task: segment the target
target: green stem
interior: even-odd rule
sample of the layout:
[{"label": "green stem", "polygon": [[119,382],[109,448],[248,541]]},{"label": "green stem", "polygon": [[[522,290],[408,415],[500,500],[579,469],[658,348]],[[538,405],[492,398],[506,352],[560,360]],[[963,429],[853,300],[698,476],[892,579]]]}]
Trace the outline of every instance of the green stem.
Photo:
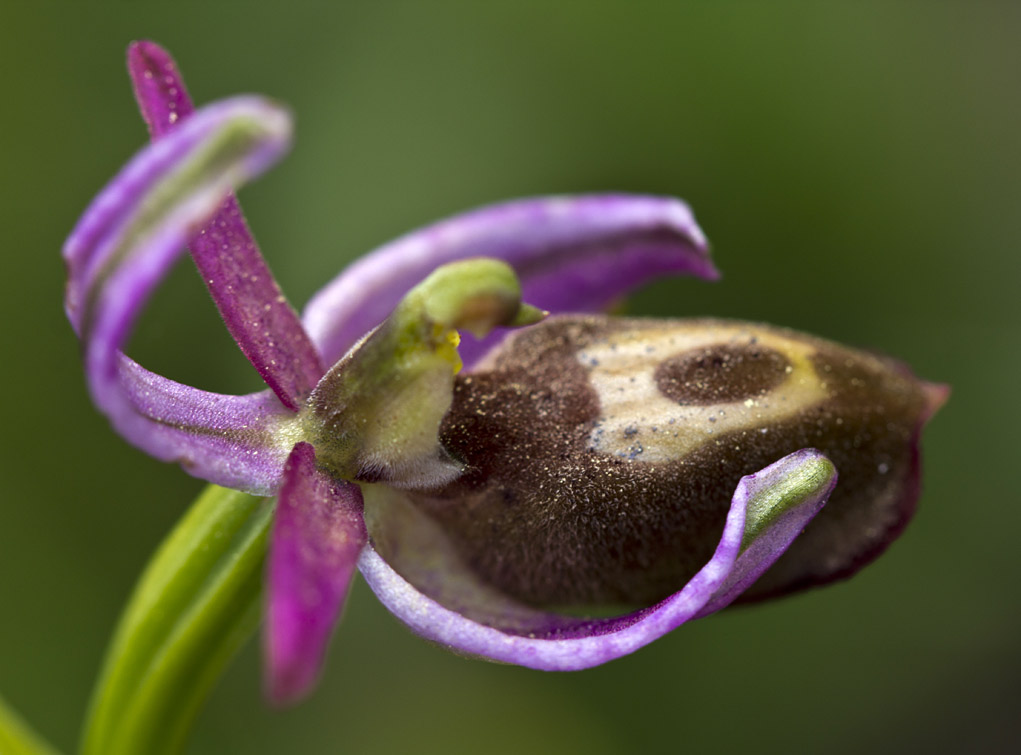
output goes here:
[{"label": "green stem", "polygon": [[272,514],[270,501],[210,485],[161,545],[139,581],[121,619],[95,690],[82,740],[82,755],[114,755],[134,753],[172,753],[180,751],[199,707],[231,657],[259,625],[263,566]]},{"label": "green stem", "polygon": [[33,732],[17,713],[10,708],[1,696],[0,699],[0,752],[4,755],[57,755],[57,751]]}]

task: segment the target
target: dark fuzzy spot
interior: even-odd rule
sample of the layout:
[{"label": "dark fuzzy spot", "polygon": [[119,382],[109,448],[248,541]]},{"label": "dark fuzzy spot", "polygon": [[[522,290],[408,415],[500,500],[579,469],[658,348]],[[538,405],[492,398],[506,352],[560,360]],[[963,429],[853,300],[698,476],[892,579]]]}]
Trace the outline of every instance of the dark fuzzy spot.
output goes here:
[{"label": "dark fuzzy spot", "polygon": [[754,341],[748,345],[720,344],[690,350],[669,358],[660,364],[655,371],[654,378],[659,389],[664,395],[682,404],[709,405],[762,396],[784,381],[789,363],[781,354],[758,345]]},{"label": "dark fuzzy spot", "polygon": [[[790,332],[749,325],[747,329],[810,344],[817,352],[814,363],[827,382],[827,398],[780,423],[717,434],[684,458],[666,462],[644,462],[639,452],[620,458],[590,450],[588,440],[599,421],[599,401],[575,352],[614,334],[625,332],[640,340],[646,322],[595,317],[553,318],[508,340],[485,370],[457,380],[453,406],[442,427],[443,443],[469,467],[466,475],[441,489],[412,494],[413,501],[442,525],[463,558],[487,581],[521,600],[537,605],[649,604],[679,589],[712,556],[738,479],[806,446],[818,448],[834,462],[841,478],[831,500],[786,555],[745,594],[749,599],[832,580],[877,555],[908,519],[917,493],[917,436],[925,402],[920,382],[870,355]],[[672,370],[702,377],[701,371],[722,369],[748,390],[760,395],[788,362],[782,356],[757,344],[733,351],[723,344],[699,352],[710,357],[700,365],[690,351]],[[732,388],[707,387],[716,401]],[[705,321],[684,324],[711,327],[728,324]]]}]

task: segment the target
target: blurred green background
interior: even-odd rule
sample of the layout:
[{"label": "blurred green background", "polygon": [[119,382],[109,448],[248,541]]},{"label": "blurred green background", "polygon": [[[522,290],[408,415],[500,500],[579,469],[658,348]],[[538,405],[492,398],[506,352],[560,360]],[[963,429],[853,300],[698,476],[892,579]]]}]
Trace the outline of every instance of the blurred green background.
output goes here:
[{"label": "blurred green background", "polygon": [[[432,219],[491,201],[540,193],[619,190],[677,195],[689,201],[713,243],[723,282],[662,281],[632,299],[633,312],[664,315],[719,315],[775,322],[898,355],[925,377],[953,384],[954,396],[927,431],[925,493],[915,522],[883,558],[847,584],[698,621],[626,659],[579,674],[550,674],[459,659],[410,635],[357,583],[317,695],[295,710],[274,713],[261,700],[256,642],[234,664],[198,721],[192,752],[415,753],[694,752],[1002,752],[1021,744],[1017,537],[1021,502],[1006,473],[1017,461],[1021,199],[1021,5],[1008,3],[875,2],[424,2],[68,4],[5,2],[0,8],[0,215],[2,219],[3,489],[0,516],[0,693],[63,750],[72,748],[94,675],[120,607],[148,555],[202,486],[175,467],[157,463],[120,440],[90,405],[81,377],[77,346],[61,310],[63,239],[92,196],[146,139],[124,72],[123,49],[132,38],[153,37],[175,53],[197,102],[253,90],[293,106],[299,127],[292,156],[241,195],[251,223],[283,287],[298,306],[346,263],[385,240]],[[153,370],[212,390],[244,392],[261,384],[226,335],[195,274],[183,264],[151,304],[136,333],[131,354]]]}]

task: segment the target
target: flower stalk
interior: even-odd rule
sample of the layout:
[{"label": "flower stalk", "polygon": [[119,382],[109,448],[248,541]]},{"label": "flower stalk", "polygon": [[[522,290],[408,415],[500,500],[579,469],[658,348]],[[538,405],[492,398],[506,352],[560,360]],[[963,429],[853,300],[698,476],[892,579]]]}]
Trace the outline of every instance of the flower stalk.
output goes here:
[{"label": "flower stalk", "polygon": [[57,751],[32,730],[24,720],[0,697],[0,753],[7,755],[57,755]]},{"label": "flower stalk", "polygon": [[202,702],[232,656],[254,632],[260,623],[263,569],[273,507],[270,500],[215,486],[208,486],[164,541],[140,578],[120,620],[95,689],[85,725],[81,749],[83,755],[169,754],[179,752]]}]

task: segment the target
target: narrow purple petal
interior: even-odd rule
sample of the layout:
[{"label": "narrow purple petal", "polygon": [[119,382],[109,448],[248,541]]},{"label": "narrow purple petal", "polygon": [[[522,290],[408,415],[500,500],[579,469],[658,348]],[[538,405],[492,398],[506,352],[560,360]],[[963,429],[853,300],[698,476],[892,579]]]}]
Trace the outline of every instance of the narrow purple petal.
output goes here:
[{"label": "narrow purple petal", "polygon": [[157,138],[170,130],[183,118],[189,116],[195,109],[175,63],[167,51],[157,44],[147,40],[140,40],[129,45],[127,53],[128,70],[137,102],[153,139]]},{"label": "narrow purple petal", "polygon": [[83,342],[86,375],[94,402],[129,441],[161,459],[180,461],[192,474],[223,484],[263,493],[275,487],[274,477],[281,465],[281,442],[289,449],[293,416],[276,401],[261,397],[226,397],[195,390],[152,375],[125,358],[120,350],[141,307],[195,231],[213,213],[228,190],[264,170],[287,149],[291,124],[287,113],[263,100],[250,97],[227,100],[201,110],[173,135],[149,147],[135,157],[92,203],[65,244],[64,255],[69,272],[65,304],[69,319]]},{"label": "narrow purple petal", "polygon": [[[191,254],[229,331],[258,372],[288,408],[296,411],[325,371],[317,351],[271,273],[254,240],[235,197],[231,195],[225,199],[218,212],[190,243]],[[148,40],[132,43],[128,50],[128,67],[139,107],[154,140],[168,133],[191,114],[194,108],[173,59],[163,48]]]},{"label": "narrow purple petal", "polygon": [[286,406],[297,411],[325,372],[318,353],[305,331],[297,315],[283,295],[248,231],[236,198],[228,197],[215,217],[190,243],[193,258],[230,332],[246,356],[269,386]]},{"label": "narrow purple petal", "polygon": [[268,694],[276,704],[292,703],[306,694],[315,683],[330,635],[341,611],[358,559],[367,539],[362,511],[363,505],[361,491],[357,485],[330,477],[316,467],[315,452],[310,444],[298,443],[287,460],[274,521],[267,576],[268,596],[267,624],[264,639]]},{"label": "narrow purple petal", "polygon": [[437,223],[397,239],[354,263],[310,300],[302,319],[327,363],[337,360],[363,334],[382,321],[406,292],[439,265],[459,259],[482,256],[506,260],[522,280],[523,300],[551,312],[580,312],[601,310],[618,298],[654,278],[668,274],[691,274],[711,280],[718,276],[708,256],[706,241],[686,204],[673,198],[621,195],[594,195],[527,199],[482,208]]},{"label": "narrow purple petal", "polygon": [[[460,653],[546,670],[574,670],[595,666],[632,652],[690,620],[725,605],[778,558],[823,505],[835,482],[832,467],[819,452],[806,449],[793,454],[738,483],[717,550],[707,564],[678,592],[655,605],[624,616],[604,619],[581,619],[542,612],[514,602],[473,578],[444,545],[440,531],[411,509],[403,508],[389,521],[374,518],[370,523],[374,545],[364,549],[358,566],[372,589],[387,607],[415,632]],[[772,487],[792,475],[814,475],[812,490],[771,520],[767,515],[760,530],[746,533],[747,510],[768,500]],[[404,571],[404,577],[380,555],[383,550]],[[370,512],[379,502],[370,499]]]}]

